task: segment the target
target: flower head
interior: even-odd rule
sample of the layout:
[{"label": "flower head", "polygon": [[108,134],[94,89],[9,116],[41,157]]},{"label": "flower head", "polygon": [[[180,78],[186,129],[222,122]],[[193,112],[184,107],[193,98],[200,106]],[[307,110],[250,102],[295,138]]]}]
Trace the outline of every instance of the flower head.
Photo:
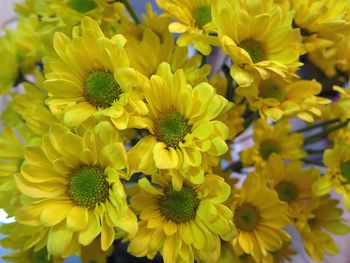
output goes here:
[{"label": "flower head", "polygon": [[[120,179],[127,179],[125,171],[127,164],[126,153],[123,145],[119,140],[117,131],[107,122],[101,122],[92,130],[85,131],[81,136],[73,133],[66,127],[60,124],[53,124],[48,134],[44,135],[41,144],[27,147],[25,151],[25,161],[22,167],[21,174],[16,176],[16,181],[20,191],[34,200],[20,209],[16,215],[17,221],[30,226],[41,226],[49,228],[47,243],[48,252],[54,256],[65,257],[78,251],[81,246],[88,246],[100,235],[100,246],[103,251],[108,250],[114,241],[116,231],[132,235],[136,234],[137,228],[136,217],[127,206],[125,191]],[[70,145],[69,149],[64,145]]]},{"label": "flower head", "polygon": [[132,206],[140,212],[139,232],[131,241],[127,251],[137,256],[147,256],[152,257],[160,250],[166,263],[182,261],[185,262],[194,262],[194,260],[200,260],[204,262],[215,262],[219,256],[220,246],[220,238],[226,240],[231,240],[235,235],[235,231],[232,220],[232,213],[227,207],[222,204],[230,195],[230,186],[225,183],[223,179],[216,175],[208,174],[204,177],[204,182],[199,185],[195,185],[186,180],[178,186],[172,185],[172,177],[171,173],[163,173],[152,176],[152,184],[145,178],[139,179],[139,192],[132,195],[131,202]]},{"label": "flower head", "polygon": [[89,17],[85,17],[82,21],[81,27],[76,27],[73,31],[73,40],[70,40],[67,36],[62,33],[55,34],[54,42],[54,46],[59,58],[51,63],[52,72],[47,74],[47,79],[44,84],[49,93],[49,98],[46,103],[54,110],[58,106],[64,111],[64,122],[70,126],[75,126],[93,118],[100,120],[109,120],[119,129],[124,129],[133,125],[130,117],[134,113],[146,113],[147,110],[137,89],[138,75],[130,66],[128,57],[124,48],[126,39],[121,35],[117,35],[110,39],[105,37],[97,23]]}]

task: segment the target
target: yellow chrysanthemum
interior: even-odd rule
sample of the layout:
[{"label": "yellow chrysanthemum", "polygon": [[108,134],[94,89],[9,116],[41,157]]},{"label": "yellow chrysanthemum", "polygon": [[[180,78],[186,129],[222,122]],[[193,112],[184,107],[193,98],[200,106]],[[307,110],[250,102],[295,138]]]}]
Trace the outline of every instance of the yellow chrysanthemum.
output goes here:
[{"label": "yellow chrysanthemum", "polygon": [[350,149],[350,145],[342,144],[335,144],[334,148],[325,150],[323,158],[323,162],[327,169],[325,175],[321,177],[317,180],[313,186],[313,191],[317,196],[328,194],[332,188],[338,193],[342,195],[344,199],[344,203],[347,209],[350,210]]},{"label": "yellow chrysanthemum", "polygon": [[[339,248],[337,244],[333,239],[330,233],[337,235],[344,235],[350,232],[350,228],[345,224],[342,218],[343,210],[337,206],[339,202],[338,200],[332,199],[328,195],[320,198],[314,199],[309,202],[307,207],[305,207],[303,211],[304,215],[299,218],[303,221],[297,223],[298,227],[297,228],[300,233],[303,240],[305,250],[310,257],[318,261],[323,261],[325,253],[336,254],[339,252]],[[306,222],[304,222],[304,218],[306,218]]]},{"label": "yellow chrysanthemum", "polygon": [[222,204],[230,196],[230,186],[225,183],[223,179],[216,175],[210,174],[206,175],[202,184],[198,185],[194,185],[186,180],[179,187],[175,187],[171,182],[172,175],[168,173],[161,173],[153,176],[152,181],[156,186],[153,185],[145,178],[140,179],[138,184],[140,191],[132,196],[131,201],[132,207],[140,211],[140,215],[139,230],[136,236],[132,239],[128,248],[129,252],[139,257],[147,256],[152,258],[160,250],[165,263],[182,262],[190,263],[196,260],[202,262],[216,262],[220,253],[220,238],[227,241],[232,240],[235,236],[235,230],[232,221],[232,213],[229,208]]},{"label": "yellow chrysanthemum", "polygon": [[51,124],[57,121],[57,119],[55,116],[46,105],[45,101],[47,98],[47,94],[43,87],[44,76],[39,72],[37,71],[35,75],[36,77],[36,81],[34,84],[26,82],[22,84],[24,88],[24,93],[20,94],[16,94],[14,97],[14,111],[19,114],[22,119],[26,124],[26,125],[34,134],[38,136],[42,136],[49,131],[49,128]]},{"label": "yellow chrysanthemum", "polygon": [[[348,109],[349,109],[350,105],[350,89],[337,86],[334,86],[333,89],[334,90],[338,92],[339,96],[339,100],[333,103],[332,102],[333,107],[337,108],[335,111],[336,114],[339,114],[331,117],[338,118],[342,120],[350,119],[350,113]],[[333,113],[328,113],[328,115],[335,114]]]},{"label": "yellow chrysanthemum", "polygon": [[[258,261],[254,260],[253,256],[250,254],[242,254],[239,256],[233,257],[235,256],[230,255],[230,257],[226,256],[225,260],[228,260],[223,262],[219,261],[217,262],[224,263],[257,263],[255,262],[264,263],[279,263],[292,262],[292,258],[296,253],[297,252],[290,248],[291,241],[284,241],[282,247],[272,252],[269,252]],[[232,251],[228,251],[227,254],[231,252]],[[226,251],[228,250],[226,247]]]},{"label": "yellow chrysanthemum", "polygon": [[221,122],[214,120],[222,111],[225,107],[227,103],[226,99],[216,94],[214,88],[207,83],[201,83],[194,87],[186,83],[186,79],[183,70],[176,71],[174,75],[171,72],[170,65],[166,63],[162,63],[159,67],[156,75],[152,76],[144,92],[145,98],[148,104],[149,113],[145,118],[138,120],[145,124],[150,134],[142,138],[128,153],[131,172],[141,171],[147,174],[152,174],[157,169],[182,169],[187,179],[195,183],[201,183],[203,180],[203,171],[216,164],[219,156],[225,153],[228,149],[225,139],[226,139],[228,132],[227,126]]},{"label": "yellow chrysanthemum", "polygon": [[269,181],[270,187],[276,191],[280,200],[288,204],[288,216],[292,219],[298,217],[298,211],[300,211],[299,207],[305,205],[305,203],[313,197],[312,190],[312,186],[315,181],[320,175],[320,171],[315,168],[310,168],[303,170],[301,168],[303,163],[299,162],[291,162],[288,164],[284,164],[280,157],[273,155],[269,158],[266,169],[266,175]]},{"label": "yellow chrysanthemum", "polygon": [[117,233],[121,231],[126,234],[134,235],[137,230],[137,222],[136,217],[128,207],[124,190],[121,179],[128,179],[125,172],[127,165],[126,153],[123,144],[119,141],[118,134],[109,122],[101,122],[92,130],[86,130],[82,136],[73,133],[65,126],[58,124],[53,124],[49,133],[43,136],[41,144],[25,148],[25,160],[22,166],[21,175],[16,175],[16,182],[20,191],[26,195],[37,200],[21,208],[16,215],[16,220],[23,224],[31,226],[43,226],[49,229],[47,248],[50,255],[66,257],[78,251],[83,246],[89,246],[100,234],[101,242],[101,248],[104,252],[109,249],[115,238]]},{"label": "yellow chrysanthemum", "polygon": [[35,227],[23,225],[17,222],[8,224],[2,224],[0,231],[5,237],[1,239],[0,243],[2,247],[3,247],[12,251],[10,253],[6,254],[2,257],[6,262],[23,263],[50,262],[55,263],[59,263],[63,261],[61,257],[50,257],[45,246],[46,244],[48,233],[48,229],[39,226]]},{"label": "yellow chrysanthemum", "polygon": [[180,47],[176,45],[174,35],[169,32],[167,28],[170,23],[170,19],[161,15],[157,16],[148,4],[147,16],[144,16],[144,23],[146,23],[141,30],[140,39],[133,37],[128,38],[126,46],[131,66],[144,75],[149,78],[156,73],[158,66],[163,62],[167,62],[171,65],[172,73],[181,68],[185,73],[187,81],[192,85],[196,85],[202,82],[206,82],[211,67],[207,64],[202,66],[202,56],[198,55],[195,55],[189,58],[188,49],[187,47]]},{"label": "yellow chrysanthemum", "polygon": [[284,242],[290,239],[289,235],[282,228],[289,223],[287,215],[287,205],[278,199],[277,193],[273,190],[267,188],[266,181],[262,179],[262,175],[255,173],[251,173],[245,180],[242,187],[233,199],[234,223],[238,231],[238,236],[233,241],[237,255],[250,254],[256,262],[261,262],[264,257],[273,257],[270,253],[281,248]]},{"label": "yellow chrysanthemum", "polygon": [[73,26],[77,24],[82,20],[84,16],[88,16],[92,18],[97,21],[101,28],[107,33],[111,30],[111,31],[115,31],[118,26],[118,23],[122,20],[127,21],[129,20],[127,15],[123,4],[117,1],[95,0],[66,0],[60,1],[50,0],[46,0],[46,1],[53,13],[59,16],[65,24],[69,26]]},{"label": "yellow chrysanthemum", "polygon": [[308,54],[308,58],[329,77],[333,77],[338,75],[339,71],[344,73],[345,75],[349,72],[350,68],[350,38],[347,34],[343,39],[337,42],[333,45],[329,47],[321,49],[316,50]]},{"label": "yellow chrysanthemum", "polygon": [[244,166],[248,166],[254,164],[256,168],[265,166],[267,161],[272,154],[273,153],[279,155],[284,160],[298,160],[305,156],[305,152],[300,148],[303,144],[303,135],[298,133],[290,134],[291,127],[287,120],[277,122],[275,126],[271,126],[265,121],[260,119],[255,123],[253,131],[253,137],[255,145],[246,149],[240,153],[241,159]]},{"label": "yellow chrysanthemum", "polygon": [[291,9],[295,10],[295,14],[294,18],[296,25],[302,29],[302,33],[304,34],[303,39],[305,46],[308,51],[313,51],[320,48],[324,48],[328,47],[342,39],[345,35],[350,33],[350,16],[349,18],[350,5],[350,1],[324,0],[290,0],[291,5]]},{"label": "yellow chrysanthemum", "polygon": [[[243,104],[240,105],[232,103],[228,103],[225,110],[223,112],[217,119],[225,124],[229,127],[229,133],[227,139],[230,140],[234,140],[237,134],[244,130],[244,125],[243,127],[244,121],[243,114],[247,107]],[[220,74],[214,74],[209,82],[216,90],[217,94],[227,98],[227,86],[228,82],[227,78]],[[234,101],[235,98],[233,96],[232,99]]]},{"label": "yellow chrysanthemum", "polygon": [[270,118],[275,121],[276,121],[283,117],[287,117],[289,118],[297,116],[303,120],[310,122],[314,122],[314,116],[320,116],[322,112],[321,113],[320,105],[331,102],[327,99],[315,96],[321,92],[321,84],[316,81],[298,80],[287,81],[279,79],[276,74],[271,74],[271,78],[263,80],[259,79],[248,87],[238,87],[236,91],[238,95],[245,97],[248,101],[252,110],[259,110],[260,114],[263,118]]},{"label": "yellow chrysanthemum", "polygon": [[157,3],[170,17],[175,19],[176,21],[170,24],[169,29],[171,33],[181,33],[176,43],[180,46],[187,46],[191,44],[204,55],[208,55],[211,50],[211,45],[218,45],[217,37],[212,35],[216,30],[216,28],[212,21],[212,0],[156,0]]},{"label": "yellow chrysanthemum", "polygon": [[29,142],[32,136],[32,134],[28,131],[26,127],[20,127],[16,128],[4,127],[0,135],[0,204],[1,208],[5,210],[9,216],[13,216],[20,207],[21,203],[22,194],[18,189],[15,180],[15,176],[20,173],[20,171],[24,158],[24,150],[25,144]]},{"label": "yellow chrysanthemum", "polygon": [[2,59],[2,63],[0,65],[0,94],[4,94],[8,93],[8,92],[15,83],[18,73],[17,51],[15,46],[9,37],[10,36],[4,36],[0,37],[0,55]]},{"label": "yellow chrysanthemum", "polygon": [[215,2],[213,8],[213,18],[215,23],[218,27],[219,37],[223,51],[231,57],[233,64],[231,68],[231,74],[234,80],[241,86],[245,87],[251,85],[255,80],[260,78],[265,79],[269,78],[272,72],[277,74],[281,79],[292,75],[301,64],[299,61],[299,57],[303,52],[300,33],[298,29],[292,29],[293,12],[284,12],[271,0],[265,1],[261,0],[251,2],[250,0],[234,1],[223,0]]},{"label": "yellow chrysanthemum", "polygon": [[47,79],[44,84],[49,93],[49,98],[46,103],[51,107],[53,112],[55,107],[61,107],[64,112],[64,122],[71,127],[82,123],[92,118],[100,120],[109,120],[119,129],[124,129],[135,124],[132,123],[132,114],[136,112],[146,114],[147,109],[136,86],[139,80],[139,75],[130,66],[128,57],[124,48],[126,39],[121,35],[116,35],[111,39],[106,38],[96,22],[89,17],[85,17],[82,21],[81,27],[76,27],[73,31],[73,39],[71,40],[62,33],[55,33],[54,46],[59,58],[52,61],[50,65],[52,72],[46,75]]}]

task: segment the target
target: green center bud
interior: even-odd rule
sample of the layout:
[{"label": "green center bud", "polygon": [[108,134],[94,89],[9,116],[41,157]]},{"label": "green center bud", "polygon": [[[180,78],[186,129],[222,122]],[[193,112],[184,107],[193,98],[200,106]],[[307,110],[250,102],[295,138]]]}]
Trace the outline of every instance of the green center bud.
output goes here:
[{"label": "green center bud", "polygon": [[309,225],[311,229],[313,229],[317,228],[317,220],[314,216],[314,218],[311,218],[307,220],[307,222]]},{"label": "green center bud", "polygon": [[186,222],[195,218],[196,214],[200,201],[197,196],[197,194],[194,189],[183,186],[179,192],[174,189],[170,188],[165,189],[164,195],[160,201],[160,205],[162,213],[166,218],[173,221],[177,223],[182,223]]},{"label": "green center bud", "polygon": [[248,231],[252,230],[256,227],[260,220],[260,217],[258,212],[255,207],[251,205],[246,203],[241,206],[237,208],[236,208],[234,216],[234,222],[236,226],[239,230]]},{"label": "green center bud", "polygon": [[276,185],[275,188],[275,189],[278,194],[279,199],[282,201],[289,203],[293,201],[297,198],[298,194],[298,192],[297,188],[293,183],[284,181],[282,181]]},{"label": "green center bud", "polygon": [[73,172],[69,185],[69,195],[74,203],[80,206],[83,206],[89,208],[93,208],[97,203],[101,202],[105,202],[109,194],[109,185],[106,179],[106,177],[102,168],[94,166],[85,166],[80,168]]},{"label": "green center bud", "polygon": [[122,92],[119,86],[115,80],[113,74],[108,72],[94,72],[88,76],[85,86],[85,91],[84,93],[85,97],[89,102],[97,107],[106,108],[110,106],[119,96]]},{"label": "green center bud", "polygon": [[193,10],[193,17],[195,18],[196,24],[200,27],[202,27],[208,23],[212,21],[211,8],[211,6],[209,5],[207,6],[202,6],[197,8]]},{"label": "green center bud", "polygon": [[245,50],[250,56],[253,62],[253,63],[257,63],[266,59],[265,51],[264,50],[260,43],[254,40],[250,39],[246,40],[245,40],[239,44],[239,47]]},{"label": "green center bud", "polygon": [[285,92],[283,88],[275,81],[271,80],[267,80],[262,82],[259,88],[259,93],[260,97],[265,98],[272,98],[276,99],[281,102],[282,101],[285,99]]},{"label": "green center bud", "polygon": [[48,253],[46,248],[45,247],[38,251],[34,252],[33,251],[32,258],[32,262],[35,263],[51,263],[53,262],[52,258],[50,259],[48,259]]},{"label": "green center bud", "polygon": [[171,111],[166,113],[162,114],[156,123],[155,128],[155,132],[156,138],[160,141],[165,143],[169,147],[173,147],[173,148],[177,147],[179,143],[183,140],[186,134],[190,132],[191,128],[188,124],[186,119],[178,113],[174,111]]},{"label": "green center bud", "polygon": [[74,10],[80,13],[85,13],[90,11],[96,8],[97,6],[95,0],[70,0],[70,7]]},{"label": "green center bud", "polygon": [[343,165],[342,163],[341,169],[341,173],[342,177],[346,180],[346,183],[350,183],[350,161],[345,162]]},{"label": "green center bud", "polygon": [[260,144],[260,148],[259,150],[260,154],[264,160],[267,160],[272,153],[278,153],[279,151],[279,147],[277,143],[275,141],[271,140],[266,140]]}]

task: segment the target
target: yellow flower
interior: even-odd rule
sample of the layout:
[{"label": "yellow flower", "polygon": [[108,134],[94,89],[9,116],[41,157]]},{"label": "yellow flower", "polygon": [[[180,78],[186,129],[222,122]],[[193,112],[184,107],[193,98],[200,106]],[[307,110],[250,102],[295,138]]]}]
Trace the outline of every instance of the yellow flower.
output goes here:
[{"label": "yellow flower", "polygon": [[302,29],[303,37],[303,41],[307,50],[309,51],[313,51],[320,48],[325,48],[330,46],[342,39],[345,35],[350,33],[350,16],[349,18],[350,2],[348,1],[326,0],[291,0],[291,9],[295,10],[295,14],[294,18],[296,25]]},{"label": "yellow flower", "polygon": [[231,69],[231,74],[234,80],[241,86],[245,87],[250,85],[257,79],[265,79],[269,78],[271,73],[275,73],[281,78],[293,76],[296,70],[301,64],[299,61],[299,57],[303,52],[300,33],[298,29],[292,29],[293,12],[288,11],[284,12],[271,0],[266,1],[260,0],[252,2],[250,0],[234,1],[223,0],[215,2],[213,8],[213,19],[218,28],[219,37],[223,51],[231,57],[233,62]]},{"label": "yellow flower", "polygon": [[333,189],[338,193],[342,195],[344,199],[344,203],[347,209],[350,210],[350,149],[350,145],[341,143],[335,145],[334,148],[325,150],[323,158],[323,162],[327,169],[325,175],[321,177],[314,183],[313,188],[313,192],[318,196],[324,195],[330,192],[331,189]]},{"label": "yellow flower", "polygon": [[230,109],[229,109],[218,116],[217,120],[221,121],[222,122],[226,125],[227,125],[229,129],[229,133],[227,139],[228,140],[234,140],[237,134],[238,134],[244,130],[244,125],[243,127],[244,122],[244,118],[242,116],[246,107],[243,105],[236,105],[230,104]]},{"label": "yellow flower", "polygon": [[321,84],[316,81],[299,80],[295,80],[288,81],[279,79],[277,75],[272,73],[270,78],[265,80],[258,79],[248,87],[238,87],[236,91],[238,95],[245,97],[248,101],[252,110],[259,110],[261,118],[270,118],[275,121],[276,121],[283,117],[291,118],[296,116],[303,120],[310,122],[314,122],[314,116],[321,116],[322,112],[319,106],[330,102],[330,100],[315,96],[316,95],[321,92]]},{"label": "yellow flower", "polygon": [[137,222],[136,217],[128,207],[124,190],[121,179],[128,179],[125,172],[127,165],[126,153],[123,144],[119,141],[118,134],[109,122],[101,122],[92,130],[87,130],[80,136],[71,132],[67,127],[57,123],[52,125],[49,133],[43,136],[41,144],[25,148],[25,160],[22,166],[21,174],[16,176],[16,182],[20,191],[34,200],[20,209],[16,215],[16,220],[23,224],[31,226],[41,226],[49,228],[47,247],[49,254],[55,256],[66,257],[78,251],[83,246],[88,246],[100,235],[101,240],[100,244],[102,251],[107,251],[113,243],[117,233],[121,231],[127,235],[134,235],[137,231]]},{"label": "yellow flower", "polygon": [[[343,210],[337,206],[340,201],[333,199],[328,195],[323,197],[311,200],[305,208],[303,212],[306,216],[300,217],[303,221],[299,223],[297,228],[301,235],[303,240],[305,250],[310,257],[318,261],[324,261],[324,253],[337,254],[339,251],[338,245],[333,239],[330,233],[337,235],[344,235],[350,233],[350,229],[345,223],[344,225],[342,217]],[[308,220],[304,223],[304,217]]]},{"label": "yellow flower", "polygon": [[269,252],[265,255],[258,261],[254,260],[254,257],[250,254],[244,254],[244,253],[230,261],[224,262],[227,263],[254,263],[258,262],[263,263],[277,263],[292,262],[292,258],[296,253],[296,251],[292,250],[290,247],[291,242],[289,241],[284,241],[282,247],[272,252]]},{"label": "yellow flower", "polygon": [[4,127],[0,135],[0,204],[1,208],[5,210],[9,216],[13,216],[19,208],[22,202],[21,203],[22,194],[18,189],[15,180],[15,176],[19,174],[22,164],[24,160],[24,150],[25,144],[29,143],[32,136],[25,126],[15,128],[11,127]]},{"label": "yellow flower", "polygon": [[290,124],[285,120],[277,122],[275,126],[269,125],[266,121],[259,119],[254,126],[253,131],[253,136],[255,145],[246,149],[240,153],[241,159],[244,166],[248,166],[253,164],[257,167],[264,167],[268,159],[273,153],[279,155],[284,160],[298,160],[305,156],[305,152],[300,148],[303,144],[303,135],[298,133],[290,134],[291,128]]},{"label": "yellow flower", "polygon": [[170,32],[175,33],[181,33],[176,43],[180,46],[186,46],[193,44],[194,48],[201,52],[202,54],[207,55],[211,52],[211,45],[218,45],[217,37],[212,35],[216,30],[216,28],[212,21],[212,0],[156,0],[157,4],[172,18],[176,19],[176,22],[171,23],[169,27]]},{"label": "yellow flower", "polygon": [[35,227],[23,225],[17,222],[14,222],[9,224],[2,224],[0,230],[0,231],[5,237],[1,239],[0,243],[2,247],[12,250],[10,253],[6,254],[1,258],[8,262],[21,263],[50,262],[60,263],[64,260],[58,256],[54,258],[49,256],[47,250],[45,246],[48,234],[48,229],[39,226]]},{"label": "yellow flower", "polygon": [[7,94],[12,87],[13,87],[18,76],[17,50],[10,37],[8,36],[2,36],[0,39],[0,55],[2,59],[0,66],[0,94]]},{"label": "yellow flower", "polygon": [[149,78],[156,73],[158,66],[163,62],[167,62],[170,64],[172,72],[174,72],[178,69],[183,69],[187,80],[191,85],[196,85],[202,82],[207,82],[207,76],[210,71],[210,66],[206,64],[202,66],[202,56],[197,54],[189,58],[188,48],[175,45],[175,36],[169,32],[167,28],[170,23],[170,19],[161,15],[157,16],[148,5],[148,12],[147,16],[144,16],[144,25],[140,34],[140,38],[130,37],[126,44],[126,48],[130,61],[132,67],[144,75]]},{"label": "yellow flower", "polygon": [[22,84],[24,88],[24,93],[20,94],[16,94],[14,97],[14,102],[15,102],[13,107],[16,113],[20,115],[20,116],[27,126],[35,135],[42,136],[49,131],[49,126],[58,120],[45,104],[45,100],[47,99],[47,93],[43,87],[44,76],[40,72],[36,71],[35,73],[36,80],[34,84],[26,82]]},{"label": "yellow flower", "polygon": [[350,67],[350,38],[347,34],[343,39],[337,42],[333,45],[327,48],[319,49],[309,53],[308,58],[329,77],[333,77],[338,75],[338,71],[344,72],[345,74],[349,71]]},{"label": "yellow flower", "polygon": [[291,162],[288,164],[284,164],[280,157],[276,155],[273,155],[269,158],[266,169],[266,175],[269,181],[270,187],[276,191],[280,200],[288,204],[288,215],[291,219],[298,217],[298,211],[300,211],[299,207],[304,206],[306,201],[310,200],[313,196],[312,191],[312,185],[315,181],[320,175],[320,171],[315,168],[310,168],[303,170],[301,169],[302,163],[300,162]]},{"label": "yellow flower", "polygon": [[141,213],[139,215],[140,220],[138,233],[131,241],[127,251],[138,257],[147,256],[153,258],[156,253],[160,251],[163,257],[165,263],[179,262],[186,262],[190,263],[196,260],[202,262],[216,262],[219,256],[220,250],[220,238],[227,241],[232,240],[235,235],[235,229],[232,220],[232,213],[229,208],[222,204],[230,196],[230,186],[225,183],[223,179],[216,175],[210,174],[206,175],[202,184],[198,185],[194,185],[186,180],[178,187],[174,186],[171,182],[172,173],[163,173],[152,176],[152,181],[156,186],[153,185],[145,178],[140,179],[138,183],[139,187],[139,192],[132,195],[131,202],[132,206]]},{"label": "yellow flower", "polygon": [[64,0],[60,1],[50,0],[46,0],[46,4],[52,12],[62,20],[65,25],[69,28],[78,24],[86,16],[88,16],[95,20],[100,26],[103,31],[107,34],[115,32],[118,27],[118,23],[122,21],[128,21],[129,19],[125,11],[124,5],[117,1],[95,0]]},{"label": "yellow flower", "polygon": [[147,174],[152,174],[157,169],[182,169],[187,179],[194,183],[201,183],[203,180],[203,170],[207,170],[212,166],[217,165],[218,157],[228,150],[225,140],[228,133],[227,126],[221,122],[214,120],[222,111],[225,107],[227,103],[226,99],[216,94],[214,88],[207,83],[201,83],[194,87],[186,83],[186,79],[183,71],[178,69],[173,76],[170,69],[170,65],[166,63],[162,63],[159,67],[156,75],[153,75],[144,91],[149,113],[145,118],[140,119],[140,122],[145,124],[150,134],[142,138],[128,153],[129,158],[130,172],[142,171]]},{"label": "yellow flower", "polygon": [[289,223],[287,215],[287,207],[286,203],[280,201],[275,191],[267,188],[266,183],[261,174],[251,173],[245,180],[242,187],[233,199],[234,223],[238,231],[237,239],[232,240],[238,255],[246,254],[250,254],[256,262],[261,262],[262,258],[268,255],[268,253],[275,251],[281,248],[284,242],[290,239],[289,235],[282,228]]},{"label": "yellow flower", "polygon": [[129,67],[129,60],[124,47],[126,39],[121,35],[117,35],[110,39],[106,38],[96,22],[89,17],[85,17],[82,21],[81,28],[77,27],[73,30],[73,40],[70,40],[67,36],[62,33],[55,33],[54,46],[59,59],[52,61],[50,65],[52,72],[46,75],[47,79],[44,84],[49,93],[48,105],[53,108],[59,106],[64,110],[64,122],[70,126],[75,126],[93,118],[100,120],[109,120],[119,129],[125,129],[130,126],[133,126],[131,113],[137,113],[147,114],[147,109],[143,102],[140,94],[135,87],[139,80],[136,71]]}]

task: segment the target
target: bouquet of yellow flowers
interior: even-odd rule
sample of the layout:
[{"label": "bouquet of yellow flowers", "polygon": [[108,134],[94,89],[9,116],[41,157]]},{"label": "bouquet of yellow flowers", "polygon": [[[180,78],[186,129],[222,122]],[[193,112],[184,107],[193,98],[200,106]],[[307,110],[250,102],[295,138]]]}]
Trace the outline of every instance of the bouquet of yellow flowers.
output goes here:
[{"label": "bouquet of yellow flowers", "polygon": [[[338,254],[339,248],[332,235],[344,235],[350,232],[342,213],[350,209],[350,91],[347,87],[350,69],[350,0],[156,0],[158,11],[148,2],[141,17],[127,0],[26,0],[16,6],[18,21],[15,29],[8,29],[0,38],[0,97],[2,105],[0,143],[0,206],[14,221],[0,227],[3,238],[0,245],[13,251],[2,258],[7,261],[22,263],[63,262],[67,257],[78,255],[83,262],[112,262],[123,248],[131,256],[167,263],[214,263],[259,262],[266,263],[292,261],[294,256],[304,251],[295,251],[291,232],[299,233],[305,253],[312,259],[323,262],[326,254]],[[139,262],[134,258],[122,262]]]}]

